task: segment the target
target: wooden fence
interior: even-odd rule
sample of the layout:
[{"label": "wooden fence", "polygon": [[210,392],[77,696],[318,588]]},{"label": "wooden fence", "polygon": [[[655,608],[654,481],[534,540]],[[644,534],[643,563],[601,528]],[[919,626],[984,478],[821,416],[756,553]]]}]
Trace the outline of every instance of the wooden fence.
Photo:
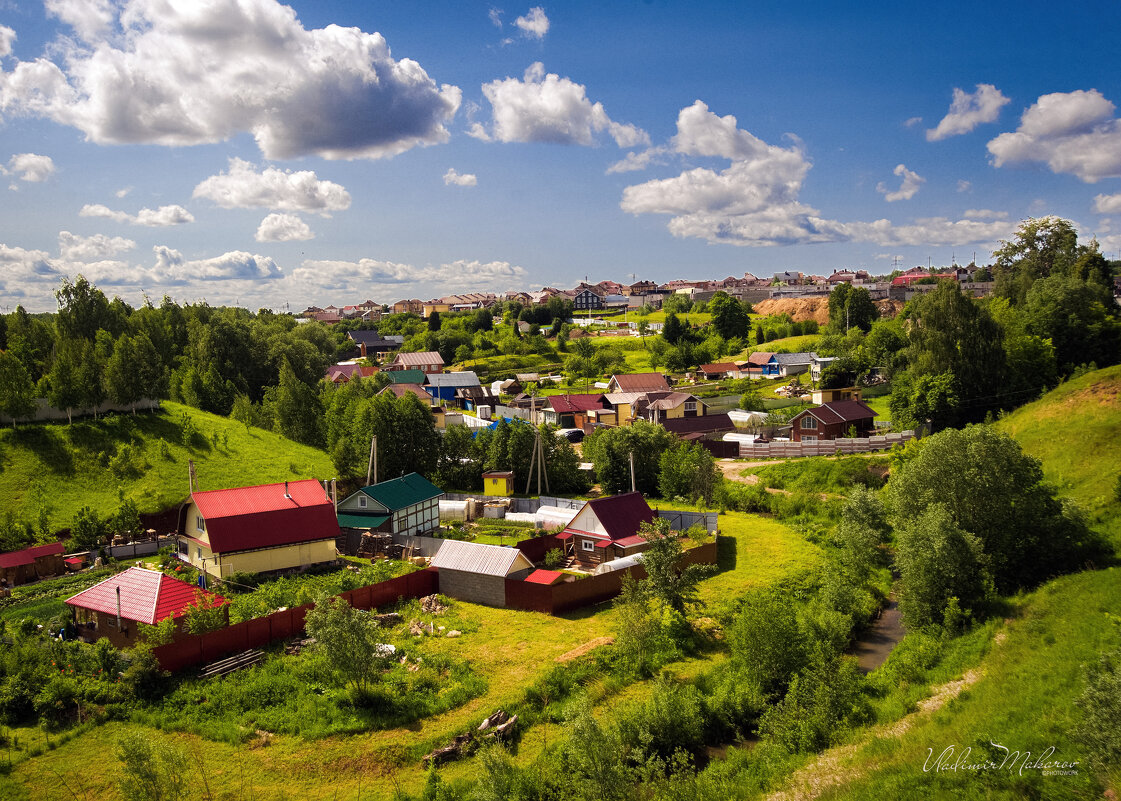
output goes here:
[{"label": "wooden fence", "polygon": [[889,450],[896,445],[907,441],[915,437],[914,431],[908,430],[901,433],[895,433],[864,438],[846,438],[816,441],[755,443],[740,442],[739,457],[747,459],[778,458],[793,458],[811,456],[829,456],[837,453],[846,454]]},{"label": "wooden fence", "polygon": [[[645,568],[640,564],[629,568],[553,585],[545,585],[530,583],[523,580],[505,579],[506,608],[541,612],[554,615],[610,600],[621,592],[623,574],[628,574],[638,580],[646,577]],[[715,541],[687,551],[678,566],[683,567],[693,564],[716,564],[717,546]],[[529,542],[552,538],[541,537]]]},{"label": "wooden fence", "polygon": [[[287,639],[304,631],[304,619],[313,604],[305,604],[246,621],[202,635],[181,634],[174,642],[152,649],[163,670],[176,671],[196,665],[211,662],[230,654],[254,648],[260,648],[277,641]],[[435,568],[428,568],[379,583],[358,588],[339,594],[352,606],[359,609],[372,609],[395,603],[401,599],[420,598],[438,592],[438,574]]]}]

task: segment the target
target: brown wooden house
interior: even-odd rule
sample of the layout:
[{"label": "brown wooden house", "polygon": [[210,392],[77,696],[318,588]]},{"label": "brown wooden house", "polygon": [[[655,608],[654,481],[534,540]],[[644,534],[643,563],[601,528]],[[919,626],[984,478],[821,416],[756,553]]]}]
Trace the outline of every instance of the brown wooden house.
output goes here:
[{"label": "brown wooden house", "polygon": [[0,554],[0,582],[9,587],[38,580],[40,578],[59,575],[67,571],[63,561],[64,545],[60,542],[30,547],[17,551]]},{"label": "brown wooden house", "polygon": [[854,400],[829,402],[802,412],[791,420],[793,441],[813,441],[832,440],[849,436],[853,431],[857,437],[867,437],[874,431],[874,418],[878,414],[862,401]]}]

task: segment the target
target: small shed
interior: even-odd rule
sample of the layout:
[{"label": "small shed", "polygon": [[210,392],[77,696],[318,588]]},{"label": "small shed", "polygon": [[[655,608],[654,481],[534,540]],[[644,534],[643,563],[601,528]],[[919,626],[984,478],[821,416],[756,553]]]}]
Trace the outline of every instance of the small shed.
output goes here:
[{"label": "small shed", "polygon": [[524,579],[535,567],[524,554],[516,548],[450,540],[445,540],[432,560],[430,565],[438,569],[440,592],[459,600],[499,607],[505,607],[505,579]]},{"label": "small shed", "polygon": [[63,559],[64,547],[61,541],[43,545],[35,546],[17,551],[0,554],[0,581],[10,586],[31,582],[43,577],[59,575],[65,572]]},{"label": "small shed", "polygon": [[490,496],[501,496],[508,497],[514,494],[514,471],[489,471],[482,474],[484,485],[484,494]]}]

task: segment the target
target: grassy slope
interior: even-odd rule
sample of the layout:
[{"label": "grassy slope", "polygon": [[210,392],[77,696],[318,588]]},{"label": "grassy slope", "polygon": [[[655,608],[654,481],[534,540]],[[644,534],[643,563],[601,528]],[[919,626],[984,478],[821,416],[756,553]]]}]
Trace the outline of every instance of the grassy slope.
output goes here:
[{"label": "grassy slope", "polygon": [[1024,406],[997,422],[997,428],[1015,437],[1025,451],[1043,461],[1045,478],[1059,488],[1060,493],[1076,500],[1090,515],[1091,521],[1111,537],[1115,545],[1121,548],[1121,505],[1114,493],[1121,475],[1121,365],[1089,373],[1062,385],[1039,400]]},{"label": "grassy slope", "polygon": [[[612,634],[613,612],[609,604],[558,617],[456,602],[454,612],[464,636],[431,644],[468,661],[485,675],[488,691],[458,709],[408,727],[349,737],[333,737],[310,744],[296,737],[279,737],[266,749],[253,749],[206,741],[187,735],[167,735],[192,753],[197,751],[207,765],[210,788],[216,798],[224,791],[243,798],[242,781],[258,799],[312,797],[355,799],[361,783],[363,799],[391,798],[396,785],[415,794],[423,786],[424,774],[412,754],[441,744],[497,709],[518,701],[525,687],[552,666],[557,657],[600,636]],[[702,585],[702,598],[712,602],[727,601],[753,587],[793,579],[818,565],[818,550],[783,525],[756,515],[729,513],[719,517],[723,535],[720,558],[721,572]],[[106,757],[106,748],[126,726],[112,723],[83,734],[45,754],[18,764],[10,781],[0,777],[0,798],[71,799],[58,779],[76,765],[83,765],[82,779],[94,798],[115,799],[116,760]],[[518,752],[528,759],[540,746],[542,730],[537,726],[523,737]],[[469,759],[451,764],[443,771],[449,779],[473,776],[476,765]],[[149,729],[143,729],[151,737],[166,736]],[[555,727],[549,729],[550,743],[555,735]]]},{"label": "grassy slope", "polygon": [[[247,431],[242,423],[165,401],[163,411],[76,422],[72,425],[47,424],[0,430],[0,509],[33,518],[42,503],[49,509],[54,528],[69,526],[77,509],[87,504],[104,517],[118,508],[118,488],[135,501],[142,512],[156,512],[180,503],[187,494],[188,459],[194,460],[201,489],[213,489],[305,478],[330,478],[335,470],[327,454],[317,449],[301,445],[270,432],[254,428]],[[140,450],[148,467],[140,476],[120,479],[97,461],[98,453],[113,453],[127,442]],[[190,449],[181,444],[180,416],[189,413],[198,432]],[[166,443],[168,456],[161,455],[161,439]],[[217,446],[210,438],[217,434]]]}]

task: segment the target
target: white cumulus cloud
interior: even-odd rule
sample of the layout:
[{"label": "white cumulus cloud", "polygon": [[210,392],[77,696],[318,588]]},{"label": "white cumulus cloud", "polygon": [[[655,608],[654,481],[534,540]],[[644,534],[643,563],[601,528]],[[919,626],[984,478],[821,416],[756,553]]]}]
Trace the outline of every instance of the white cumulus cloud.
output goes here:
[{"label": "white cumulus cloud", "polygon": [[1121,176],[1121,121],[1114,116],[1115,105],[1095,89],[1043,95],[1023,113],[1018,130],[1001,134],[987,144],[995,167],[1018,162],[1045,162],[1053,172],[1073,174],[1085,182],[1093,183],[1103,178]]},{"label": "white cumulus cloud", "polygon": [[323,290],[354,291],[370,285],[393,285],[420,284],[444,286],[461,285],[465,275],[471,276],[471,285],[479,289],[494,289],[507,288],[523,281],[526,274],[524,268],[505,261],[480,262],[476,260],[458,260],[436,266],[416,266],[402,263],[364,258],[356,262],[333,260],[308,260],[291,272],[294,283],[316,286]]},{"label": "white cumulus cloud", "polygon": [[319,179],[313,171],[288,171],[270,167],[258,172],[251,163],[237,158],[231,158],[226,172],[206,178],[195,187],[192,197],[209,199],[223,208],[265,208],[286,211],[314,212],[327,216],[331,213],[349,208],[352,198],[345,188],[334,182]]},{"label": "white cumulus cloud", "polygon": [[893,174],[901,179],[901,186],[896,190],[890,190],[882,181],[876,186],[877,191],[885,196],[885,201],[892,202],[911,199],[919,190],[925,179],[914,172],[906,168],[904,164],[899,164],[893,169]]},{"label": "white cumulus cloud", "polygon": [[126,212],[114,210],[100,204],[85,204],[78,214],[84,217],[98,217],[110,219],[120,223],[151,227],[166,227],[194,222],[194,217],[184,207],[177,205],[170,205],[162,206],[157,209],[143,208],[134,216]]},{"label": "white cumulus cloud", "polygon": [[155,246],[153,250],[155,257],[155,263],[151,270],[152,275],[162,279],[163,283],[190,283],[196,281],[259,280],[274,280],[282,277],[282,273],[272,258],[240,251],[232,251],[213,258],[197,260],[186,260],[180,251],[163,246]]},{"label": "white cumulus cloud", "polygon": [[528,11],[526,15],[517,17],[514,24],[518,28],[528,37],[540,40],[544,38],[550,27],[550,22],[545,13],[542,7],[533,7]]},{"label": "white cumulus cloud", "polygon": [[445,185],[453,185],[466,187],[477,185],[477,177],[473,174],[460,174],[453,168],[449,168],[443,177]]},{"label": "white cumulus cloud", "polygon": [[990,84],[978,84],[974,93],[970,94],[959,88],[954,88],[950,110],[935,128],[927,130],[926,137],[928,141],[938,141],[953,136],[968,133],[978,125],[995,121],[998,117],[1003,106],[1010,102],[996,87]]},{"label": "white cumulus cloud", "polygon": [[266,159],[284,159],[313,154],[330,159],[375,158],[395,155],[416,146],[447,142],[447,125],[462,102],[459,87],[437,84],[414,59],[394,59],[382,34],[335,26],[306,30],[292,9],[272,0],[217,0],[177,3],[166,0],[134,0],[123,4],[56,0],[51,11],[74,27],[77,38],[62,37],[49,45],[43,56],[0,74],[0,111],[43,117],[78,129],[96,143],[142,143],[175,146],[220,142],[243,132],[252,133]]},{"label": "white cumulus cloud", "polygon": [[632,214],[669,214],[668,230],[676,236],[744,246],[764,246],[834,242],[869,242],[885,246],[954,244],[995,241],[1012,230],[1008,222],[990,223],[968,220],[953,221],[943,218],[921,219],[901,226],[885,219],[868,222],[844,222],[823,217],[818,211],[798,199],[811,164],[796,137],[791,148],[772,145],[739,128],[734,117],[713,114],[704,103],[699,101],[679,112],[677,133],[670,141],[671,149],[683,155],[722,157],[732,162],[726,169],[692,168],[670,178],[653,180],[624,188],[620,207]]},{"label": "white cumulus cloud", "polygon": [[137,247],[135,241],[122,237],[111,237],[101,234],[96,234],[88,237],[80,236],[64,230],[59,232],[58,239],[60,258],[67,261],[78,261],[82,262],[103,260]]},{"label": "white cumulus cloud", "polygon": [[1121,213],[1121,194],[1108,195],[1100,194],[1094,197],[1093,212],[1100,214],[1108,214]]},{"label": "white cumulus cloud", "polygon": [[272,213],[265,217],[259,226],[255,236],[257,242],[267,242],[305,241],[315,238],[309,226],[299,216],[285,213]]},{"label": "white cumulus cloud", "polygon": [[8,162],[6,171],[0,167],[0,172],[17,176],[25,182],[41,182],[47,180],[56,170],[53,160],[47,156],[30,153],[12,155]]},{"label": "white cumulus cloud", "polygon": [[527,69],[522,80],[511,78],[496,80],[482,86],[483,93],[492,106],[493,119],[490,131],[480,123],[475,123],[468,133],[476,138],[506,142],[546,142],[589,146],[597,143],[596,135],[606,131],[619,147],[627,148],[649,143],[648,134],[633,125],[618,123],[610,119],[601,102],[593,103],[587,98],[585,86],[551,73],[546,75],[542,62],[536,62]]},{"label": "white cumulus cloud", "polygon": [[0,25],[0,58],[9,56],[12,52],[12,46],[17,37],[14,30],[6,26]]}]

